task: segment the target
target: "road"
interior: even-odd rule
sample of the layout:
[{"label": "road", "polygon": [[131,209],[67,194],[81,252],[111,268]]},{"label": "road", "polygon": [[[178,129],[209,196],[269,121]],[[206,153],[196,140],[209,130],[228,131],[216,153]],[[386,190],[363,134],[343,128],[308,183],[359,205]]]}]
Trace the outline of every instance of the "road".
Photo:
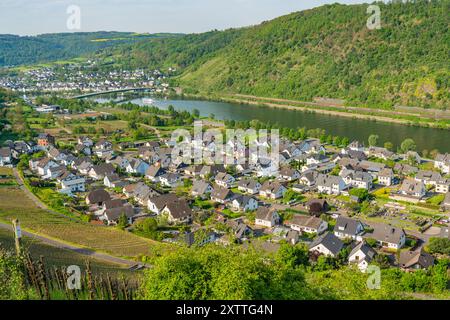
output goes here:
[{"label": "road", "polygon": [[[112,263],[123,265],[129,267],[133,267],[139,264],[138,263],[128,260],[120,258],[110,255],[97,252],[93,250],[82,248],[72,245],[53,239],[27,231],[22,231],[23,235],[31,238],[36,239],[44,243],[52,246],[58,248],[68,250],[73,252],[91,257],[96,259],[101,260]],[[13,172],[20,187],[25,193],[38,207],[51,213],[57,215],[62,216],[68,219],[77,220],[63,214],[50,209],[25,186],[22,178],[16,168],[14,168]],[[0,228],[9,230],[13,229],[11,225],[0,222]]]}]

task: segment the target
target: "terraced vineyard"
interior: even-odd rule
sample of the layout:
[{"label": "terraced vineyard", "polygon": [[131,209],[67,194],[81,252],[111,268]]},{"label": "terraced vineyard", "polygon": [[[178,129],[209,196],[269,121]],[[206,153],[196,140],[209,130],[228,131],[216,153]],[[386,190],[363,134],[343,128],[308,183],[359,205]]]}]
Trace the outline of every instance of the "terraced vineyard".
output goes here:
[{"label": "terraced vineyard", "polygon": [[93,225],[50,213],[35,206],[35,205],[20,188],[14,187],[4,187],[0,189],[0,221],[9,223],[14,218],[20,219],[22,227],[27,230],[52,238],[64,241],[71,244],[114,255],[119,257],[138,258],[143,255],[150,256],[157,250],[164,250],[164,246],[150,240],[141,238],[132,234],[116,229],[108,227]]}]

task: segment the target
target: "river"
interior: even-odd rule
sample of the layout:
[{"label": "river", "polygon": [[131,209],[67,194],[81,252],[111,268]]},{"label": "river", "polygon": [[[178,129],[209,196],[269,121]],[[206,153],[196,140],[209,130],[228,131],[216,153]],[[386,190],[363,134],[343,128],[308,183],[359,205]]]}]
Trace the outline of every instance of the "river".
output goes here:
[{"label": "river", "polygon": [[[450,152],[450,130],[410,126],[385,122],[350,118],[331,115],[268,107],[233,103],[190,100],[162,100],[154,99],[154,105],[162,109],[167,109],[171,104],[177,110],[184,110],[191,111],[195,109],[199,109],[201,116],[208,116],[213,113],[216,119],[223,120],[227,119],[232,120],[249,120],[256,119],[273,123],[277,122],[281,125],[293,128],[302,127],[309,129],[322,128],[326,130],[327,134],[343,136],[346,136],[352,140],[355,139],[367,143],[368,137],[372,134],[377,134],[379,137],[379,145],[382,146],[385,142],[389,141],[393,143],[397,148],[405,138],[411,138],[417,143],[417,151],[438,149],[441,152]],[[142,98],[130,100],[132,103],[144,105]]]}]

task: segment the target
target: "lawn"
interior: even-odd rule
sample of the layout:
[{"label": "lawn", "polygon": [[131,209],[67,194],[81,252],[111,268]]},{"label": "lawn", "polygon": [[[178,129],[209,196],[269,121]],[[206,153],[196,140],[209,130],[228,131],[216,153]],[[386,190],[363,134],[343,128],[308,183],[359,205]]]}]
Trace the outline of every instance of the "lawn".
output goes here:
[{"label": "lawn", "polygon": [[94,225],[65,217],[61,215],[56,215],[36,207],[34,203],[27,197],[21,189],[13,187],[4,187],[0,189],[0,221],[9,223],[14,218],[19,218],[23,228],[48,237],[62,240],[68,243],[121,257],[137,258],[143,255],[151,256],[160,247],[164,248],[165,246],[156,242],[138,237],[130,233],[114,228]]}]

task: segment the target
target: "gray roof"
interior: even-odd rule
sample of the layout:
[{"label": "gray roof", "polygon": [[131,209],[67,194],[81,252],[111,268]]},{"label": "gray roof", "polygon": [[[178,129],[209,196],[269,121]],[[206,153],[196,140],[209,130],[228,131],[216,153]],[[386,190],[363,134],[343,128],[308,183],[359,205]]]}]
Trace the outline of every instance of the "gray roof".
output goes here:
[{"label": "gray roof", "polygon": [[109,209],[107,209],[104,213],[109,221],[117,221],[124,213],[127,218],[130,218],[134,216],[134,210],[132,206],[128,204],[127,205],[116,207]]},{"label": "gray roof", "polygon": [[321,244],[325,247],[331,252],[335,255],[337,255],[342,249],[344,245],[344,243],[332,233],[328,232],[318,237],[310,244],[310,248],[312,248],[320,244]]},{"label": "gray roof", "polygon": [[211,186],[210,184],[202,180],[197,180],[193,182],[192,191],[193,192],[199,194],[204,194],[206,193],[209,186]]},{"label": "gray roof", "polygon": [[345,217],[341,216],[340,215],[337,219],[336,224],[334,228],[334,231],[354,236],[358,234],[358,227],[362,225],[360,221]]},{"label": "gray roof", "polygon": [[267,221],[271,221],[273,213],[277,211],[273,208],[267,207],[262,206],[258,208],[256,214],[256,219],[264,220]]},{"label": "gray roof", "polygon": [[98,190],[94,190],[89,193],[86,198],[90,203],[98,203],[107,201],[111,199],[111,198],[108,192],[103,189],[96,189]]},{"label": "gray roof", "polygon": [[360,250],[364,253],[365,257],[364,260],[368,261],[368,262],[372,261],[375,256],[377,253],[377,252],[363,241],[362,241],[353,248],[349,255],[349,257],[350,257],[355,254]]},{"label": "gray roof", "polygon": [[174,219],[183,219],[191,216],[192,215],[192,211],[185,200],[179,200],[175,201],[172,201],[166,204],[167,209],[170,211],[171,215]]},{"label": "gray roof", "polygon": [[394,227],[389,225],[379,225],[375,227],[373,232],[374,233],[370,234],[370,237],[382,242],[394,243],[396,244],[400,242],[400,240],[401,236],[405,234],[403,230],[404,229]]},{"label": "gray roof", "polygon": [[178,201],[179,199],[175,194],[169,193],[167,194],[165,194],[158,196],[150,198],[149,201],[153,203],[159,210],[161,210],[168,204],[172,202]]},{"label": "gray roof", "polygon": [[421,251],[401,251],[400,253],[399,262],[399,266],[405,268],[409,268],[413,267],[418,264],[420,267],[425,269],[428,268],[433,265],[435,260],[433,256],[425,252]]}]

